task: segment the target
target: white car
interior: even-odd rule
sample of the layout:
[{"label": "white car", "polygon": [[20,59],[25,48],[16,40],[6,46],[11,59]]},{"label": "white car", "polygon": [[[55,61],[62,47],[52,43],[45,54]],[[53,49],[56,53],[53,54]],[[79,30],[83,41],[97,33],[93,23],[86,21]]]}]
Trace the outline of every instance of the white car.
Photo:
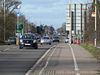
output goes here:
[{"label": "white car", "polygon": [[65,38],[64,41],[65,43],[69,43],[69,38]]},{"label": "white car", "polygon": [[43,44],[47,44],[51,45],[51,41],[50,37],[46,36],[42,37],[40,41],[41,45]]}]

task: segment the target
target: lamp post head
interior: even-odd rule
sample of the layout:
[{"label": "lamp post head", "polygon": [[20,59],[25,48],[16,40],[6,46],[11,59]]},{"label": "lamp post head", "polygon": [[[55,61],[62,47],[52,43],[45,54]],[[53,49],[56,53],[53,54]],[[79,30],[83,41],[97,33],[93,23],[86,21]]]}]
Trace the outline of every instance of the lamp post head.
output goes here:
[{"label": "lamp post head", "polygon": [[21,5],[17,5],[17,7],[15,8],[20,9],[21,7]]}]

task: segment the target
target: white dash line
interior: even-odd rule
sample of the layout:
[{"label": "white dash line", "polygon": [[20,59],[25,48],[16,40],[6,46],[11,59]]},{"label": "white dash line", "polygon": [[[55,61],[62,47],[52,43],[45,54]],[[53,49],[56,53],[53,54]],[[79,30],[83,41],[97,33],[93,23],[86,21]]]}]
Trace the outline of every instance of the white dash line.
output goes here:
[{"label": "white dash line", "polygon": [[5,51],[9,50],[9,48],[8,48],[3,51]]},{"label": "white dash line", "polygon": [[44,67],[43,67],[39,73],[39,75],[43,75],[42,74],[45,69],[46,68],[47,68],[49,62],[54,53],[56,49],[56,47],[48,58],[46,63]]},{"label": "white dash line", "polygon": [[76,59],[72,46],[69,44],[69,45],[71,49],[73,59],[75,68],[76,74],[76,75],[80,75],[78,65]]},{"label": "white dash line", "polygon": [[24,74],[26,75],[30,75],[32,72],[43,59],[44,57],[45,59],[45,56],[49,53],[51,49],[55,47],[57,45],[55,45],[48,50],[46,52],[36,63],[37,64],[33,65],[32,69],[31,67],[30,70],[29,70]]}]

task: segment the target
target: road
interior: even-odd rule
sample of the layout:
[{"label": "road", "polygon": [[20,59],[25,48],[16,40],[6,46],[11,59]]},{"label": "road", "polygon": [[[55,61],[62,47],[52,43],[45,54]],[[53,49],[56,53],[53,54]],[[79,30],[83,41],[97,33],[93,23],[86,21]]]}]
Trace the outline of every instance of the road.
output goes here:
[{"label": "road", "polygon": [[18,46],[12,45],[1,45],[0,48],[0,75],[25,75],[25,74],[35,63],[48,49],[54,45],[55,44],[50,45],[41,45],[43,46],[39,45],[39,49],[33,49],[29,48],[19,49]]},{"label": "road", "polygon": [[25,75],[100,75],[100,62],[93,57],[90,53],[81,47],[77,45],[72,45],[61,43],[57,45],[54,49],[50,50],[50,52],[46,55],[44,56],[47,56],[43,59],[42,60],[38,65],[35,66],[38,66],[34,69],[33,69],[28,73]]}]

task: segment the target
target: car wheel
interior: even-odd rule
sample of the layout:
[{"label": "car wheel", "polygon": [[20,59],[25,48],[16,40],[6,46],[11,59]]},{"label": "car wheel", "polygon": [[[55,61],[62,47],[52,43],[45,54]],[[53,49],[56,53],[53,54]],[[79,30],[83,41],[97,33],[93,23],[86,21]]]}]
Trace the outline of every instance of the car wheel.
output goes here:
[{"label": "car wheel", "polygon": [[21,45],[20,44],[19,49],[23,49],[23,46]]},{"label": "car wheel", "polygon": [[51,43],[48,44],[51,45]]},{"label": "car wheel", "polygon": [[8,45],[11,45],[11,43],[8,43]]},{"label": "car wheel", "polygon": [[38,45],[36,44],[35,43],[34,49],[38,49]]}]

